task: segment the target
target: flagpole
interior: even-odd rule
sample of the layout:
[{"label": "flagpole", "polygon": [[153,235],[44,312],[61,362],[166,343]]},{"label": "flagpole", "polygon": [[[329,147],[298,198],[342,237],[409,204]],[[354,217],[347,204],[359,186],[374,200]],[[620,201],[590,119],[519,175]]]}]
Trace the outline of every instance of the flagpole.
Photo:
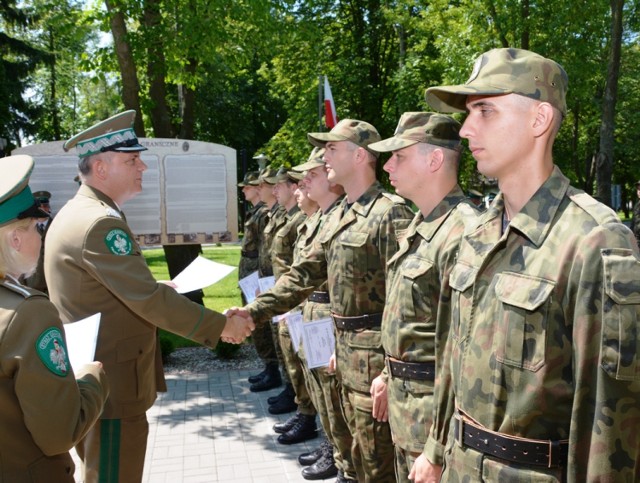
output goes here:
[{"label": "flagpole", "polygon": [[319,132],[325,131],[322,127],[322,116],[324,103],[323,96],[323,76],[321,73],[318,78],[318,112]]}]

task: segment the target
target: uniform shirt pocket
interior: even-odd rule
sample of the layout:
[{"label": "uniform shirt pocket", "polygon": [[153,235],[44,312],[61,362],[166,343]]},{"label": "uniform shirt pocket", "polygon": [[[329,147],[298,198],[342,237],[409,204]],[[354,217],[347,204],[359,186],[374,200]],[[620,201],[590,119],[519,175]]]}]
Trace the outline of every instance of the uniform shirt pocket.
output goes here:
[{"label": "uniform shirt pocket", "polygon": [[640,380],[640,363],[638,357],[638,352],[640,348],[640,336],[638,326],[638,311],[640,307],[640,263],[635,257],[631,249],[608,249],[602,251],[605,295],[602,305],[602,315],[601,366],[609,375],[620,380],[635,381]]},{"label": "uniform shirt pocket", "polygon": [[466,311],[467,321],[470,316],[470,312],[472,303],[472,291],[470,289],[474,284],[477,274],[477,269],[471,266],[460,263],[456,263],[450,274],[449,283],[452,289],[451,312],[451,325],[452,337],[457,341],[462,341],[465,337],[466,330],[462,322]]},{"label": "uniform shirt pocket", "polygon": [[368,233],[346,231],[341,235],[338,240],[341,248],[340,255],[343,261],[341,265],[344,272],[342,275],[346,278],[352,280],[358,280],[365,277],[368,269],[366,245],[369,237]]},{"label": "uniform shirt pocket", "polygon": [[494,344],[496,357],[498,361],[507,365],[532,371],[536,371],[543,366],[546,346],[549,306],[551,302],[551,295],[556,282],[524,274],[504,272],[496,275],[495,293],[501,303],[497,315],[498,329],[495,334]]},{"label": "uniform shirt pocket", "polygon": [[413,256],[407,258],[403,263],[400,271],[402,276],[398,289],[398,294],[391,294],[391,298],[397,297],[401,304],[401,315],[403,320],[410,321],[423,321],[431,317],[431,305],[428,298],[433,294],[429,294],[429,273],[433,266],[433,262],[423,258]]}]

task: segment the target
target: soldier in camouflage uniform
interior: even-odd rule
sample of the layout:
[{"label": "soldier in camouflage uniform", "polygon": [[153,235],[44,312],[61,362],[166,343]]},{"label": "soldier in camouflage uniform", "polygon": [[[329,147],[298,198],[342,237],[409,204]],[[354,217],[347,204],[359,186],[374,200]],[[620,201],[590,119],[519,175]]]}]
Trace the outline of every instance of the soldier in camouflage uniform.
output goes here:
[{"label": "soldier in camouflage uniform", "polygon": [[[637,482],[640,474],[640,361],[638,350],[640,287],[639,253],[633,235],[612,210],[572,186],[552,160],[552,146],[566,109],[567,74],[559,64],[529,51],[514,49],[496,49],[479,56],[469,80],[463,85],[428,88],[425,98],[434,109],[449,112],[469,111],[460,133],[468,142],[481,174],[497,179],[501,191],[492,204],[464,234],[450,280],[452,291],[452,319],[447,349],[452,355],[443,369],[441,384],[450,383],[455,404],[445,455],[443,481],[509,481],[582,482],[586,481]],[[440,453],[444,441],[435,433],[425,447],[428,460]],[[441,415],[454,408],[452,399],[441,402]]]},{"label": "soldier in camouflage uniform", "polygon": [[[449,329],[451,289],[448,282],[466,222],[471,224],[478,212],[472,201],[467,198],[457,182],[460,148],[459,123],[448,116],[426,112],[410,112],[403,114],[393,137],[370,146],[374,151],[394,153],[384,166],[397,193],[413,201],[419,210],[401,242],[399,250],[388,263],[387,278],[387,296],[382,325],[382,342],[386,355],[386,370],[372,382],[371,391],[374,398],[374,417],[389,421],[395,448],[397,481],[408,481],[416,458],[422,454],[432,420],[433,403],[440,386],[433,383],[440,367]],[[447,428],[445,422],[437,419],[438,434]]]},{"label": "soldier in camouflage uniform", "polygon": [[[262,170],[258,179],[258,185],[261,202],[265,203],[266,215],[260,218],[260,224],[257,231],[261,234],[258,250],[259,254],[258,263],[259,276],[264,277],[273,275],[270,250],[274,234],[273,225],[280,217],[284,216],[284,210],[277,202],[273,193],[274,180],[277,170],[267,167]],[[249,378],[251,385],[249,389],[253,392],[265,391],[282,385],[277,353],[271,331],[270,320],[256,326],[253,337],[257,353],[265,363],[265,372]]]},{"label": "soldier in camouflage uniform", "polygon": [[[286,320],[281,320],[276,324],[272,324],[276,347],[280,349],[279,355],[284,368],[287,391],[268,409],[271,414],[279,414],[294,411],[297,407],[298,424],[278,437],[278,442],[282,444],[293,444],[317,437],[316,411],[306,390],[302,373],[295,356]],[[295,194],[302,177],[300,173],[286,170],[283,166],[278,173],[274,191],[279,203],[288,211],[277,229],[272,248],[272,262],[275,279],[278,280],[281,275],[287,272],[293,261],[293,252],[298,228],[306,218],[306,214],[299,208]]]},{"label": "soldier in camouflage uniform", "polygon": [[338,378],[342,385],[344,412],[354,439],[353,456],[359,482],[395,481],[393,466],[394,453],[388,423],[375,420],[372,416],[372,401],[369,391],[372,380],[380,374],[384,366],[384,353],[381,346],[380,329],[385,298],[386,263],[397,251],[398,239],[411,221],[413,214],[402,198],[385,191],[375,178],[376,153],[367,149],[369,144],[379,141],[380,137],[375,128],[366,122],[346,119],[341,121],[328,133],[312,133],[307,136],[312,144],[326,149],[324,157],[330,181],[340,184],[345,188],[346,197],[326,220],[320,233],[287,274],[283,275],[272,290],[260,296],[246,307],[254,320],[285,312],[303,301],[310,293],[324,282],[328,282],[332,315],[336,326],[336,368]]},{"label": "soldier in camouflage uniform", "polygon": [[638,245],[640,246],[640,180],[636,184],[636,192],[638,200],[634,206],[633,210],[632,221],[632,230],[635,236]]},{"label": "soldier in camouflage uniform", "polygon": [[[242,182],[237,185],[241,188],[246,200],[253,206],[246,213],[244,227],[239,266],[239,279],[245,278],[252,273],[258,270],[258,249],[261,232],[258,231],[260,218],[266,213],[265,205],[260,199],[259,189],[256,183],[260,172],[254,171],[246,174]],[[244,295],[242,295],[244,301]]]},{"label": "soldier in camouflage uniform", "polygon": [[[304,345],[301,343],[298,354],[310,395],[316,408],[327,439],[316,450],[300,455],[298,459],[301,464],[310,466],[302,471],[303,478],[312,479],[325,479],[338,474],[338,481],[355,481],[356,475],[351,453],[353,440],[343,413],[340,394],[341,388],[334,371],[330,372],[327,367],[309,368],[306,362]],[[304,164],[292,169],[306,172],[304,182],[308,197],[316,201],[321,208],[300,227],[294,254],[294,261],[298,260],[305,248],[311,245],[318,234],[326,218],[340,203],[345,193],[342,187],[328,181],[323,157],[324,149],[313,148],[317,150],[317,156]],[[332,314],[326,281],[308,297],[303,309],[303,321],[308,322],[328,317]]]}]

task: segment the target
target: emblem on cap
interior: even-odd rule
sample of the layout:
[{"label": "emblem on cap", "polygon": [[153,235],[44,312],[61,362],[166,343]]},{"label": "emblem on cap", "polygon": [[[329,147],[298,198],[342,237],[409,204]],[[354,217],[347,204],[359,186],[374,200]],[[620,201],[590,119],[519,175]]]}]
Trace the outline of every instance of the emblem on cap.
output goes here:
[{"label": "emblem on cap", "polygon": [[132,251],[133,247],[133,243],[128,235],[124,230],[120,229],[113,229],[109,231],[105,237],[105,243],[111,252],[115,255],[129,255]]},{"label": "emblem on cap", "polygon": [[68,373],[70,365],[63,337],[59,330],[55,327],[51,327],[42,332],[38,338],[36,344],[36,351],[39,357],[49,371],[59,376],[65,377]]}]

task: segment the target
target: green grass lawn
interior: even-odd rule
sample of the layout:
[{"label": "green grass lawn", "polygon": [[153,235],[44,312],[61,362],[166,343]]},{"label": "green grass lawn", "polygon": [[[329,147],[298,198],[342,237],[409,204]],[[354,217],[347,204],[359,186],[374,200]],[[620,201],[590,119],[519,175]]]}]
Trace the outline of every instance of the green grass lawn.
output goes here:
[{"label": "green grass lawn", "polygon": [[[237,285],[238,274],[237,268],[218,283],[204,289],[204,302],[206,307],[221,312],[233,306],[242,306],[240,291]],[[208,259],[231,266],[237,267],[240,259],[240,245],[224,245],[222,246],[209,246],[203,247],[203,256]],[[157,280],[169,280],[168,269],[162,248],[145,250],[143,253],[152,273]],[[174,334],[161,330],[161,335],[172,340],[176,348],[198,346],[199,344]]]}]

